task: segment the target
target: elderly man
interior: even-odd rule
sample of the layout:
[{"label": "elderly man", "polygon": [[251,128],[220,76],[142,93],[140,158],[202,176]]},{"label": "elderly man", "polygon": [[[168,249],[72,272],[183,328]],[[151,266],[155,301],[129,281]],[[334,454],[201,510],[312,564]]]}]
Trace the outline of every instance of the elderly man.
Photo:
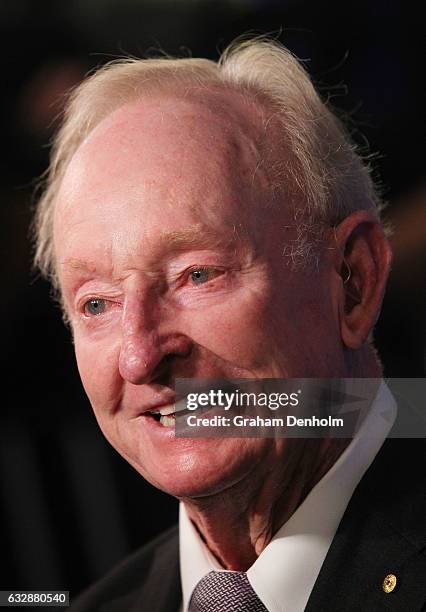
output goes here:
[{"label": "elderly man", "polygon": [[[182,378],[222,379],[381,378],[381,366],[369,339],[380,310],[392,254],[379,220],[378,201],[369,173],[338,120],[320,100],[302,67],[285,49],[264,39],[232,46],[217,64],[203,59],[126,60],[110,64],[86,80],[73,95],[56,141],[47,187],[37,212],[37,263],[58,290],[72,332],[80,375],[100,426],[107,439],[144,478],[181,501],[180,528],[169,531],[123,564],[76,601],[73,610],[262,611],[420,609],[424,601],[419,551],[423,544],[414,535],[419,505],[408,465],[421,464],[412,447],[404,450],[404,461],[397,460],[387,436],[393,421],[379,417],[382,408],[394,411],[393,398],[382,384],[361,431],[353,440],[328,438],[307,440],[266,437],[185,439],[174,435],[175,380]],[[404,497],[393,493],[403,487]]]}]

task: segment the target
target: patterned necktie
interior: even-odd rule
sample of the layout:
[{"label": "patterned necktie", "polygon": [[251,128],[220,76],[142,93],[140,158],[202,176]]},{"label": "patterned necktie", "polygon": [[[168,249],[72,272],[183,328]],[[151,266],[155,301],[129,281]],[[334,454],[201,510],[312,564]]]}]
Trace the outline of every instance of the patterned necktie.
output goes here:
[{"label": "patterned necktie", "polygon": [[268,612],[266,608],[256,594],[250,584],[244,572],[219,571],[211,571],[198,582],[192,594],[189,606],[189,612]]}]

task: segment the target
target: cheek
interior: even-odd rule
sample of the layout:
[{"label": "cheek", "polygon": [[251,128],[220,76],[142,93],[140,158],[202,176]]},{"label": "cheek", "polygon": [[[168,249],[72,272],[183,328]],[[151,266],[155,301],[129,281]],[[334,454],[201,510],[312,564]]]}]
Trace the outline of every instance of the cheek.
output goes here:
[{"label": "cheek", "polygon": [[334,366],[339,354],[338,337],[335,318],[329,296],[318,278],[312,279],[309,292],[306,291],[306,278],[302,282],[294,279],[292,283],[265,284],[256,290],[246,290],[209,308],[192,311],[185,316],[185,328],[194,341],[230,364],[256,376],[304,376],[327,371],[321,363],[331,361]]},{"label": "cheek", "polygon": [[113,411],[115,405],[121,389],[121,379],[118,368],[119,344],[110,341],[106,342],[96,342],[84,339],[76,335],[74,339],[76,359],[79,372],[85,390],[95,412],[98,414],[100,410],[108,412]]},{"label": "cheek", "polygon": [[226,300],[219,304],[211,305],[207,308],[189,312],[184,315],[183,327],[195,343],[205,348],[222,359],[242,368],[250,369],[255,368],[263,364],[263,354],[272,341],[272,337],[269,333],[269,320],[270,312],[266,295],[253,292],[245,292],[245,293]]}]

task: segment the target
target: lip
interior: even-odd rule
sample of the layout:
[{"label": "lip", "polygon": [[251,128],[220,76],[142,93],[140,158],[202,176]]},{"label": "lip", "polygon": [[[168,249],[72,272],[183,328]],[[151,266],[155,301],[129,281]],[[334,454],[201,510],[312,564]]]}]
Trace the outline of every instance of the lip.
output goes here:
[{"label": "lip", "polygon": [[143,409],[139,411],[139,415],[143,415],[149,412],[157,412],[161,409],[175,404],[175,396],[174,394],[163,399],[151,402],[144,404]]},{"label": "lip", "polygon": [[160,441],[161,440],[166,440],[169,442],[176,439],[175,436],[175,427],[168,426],[164,426],[158,421],[151,417],[146,413],[144,413],[139,416],[140,423],[152,439]]}]

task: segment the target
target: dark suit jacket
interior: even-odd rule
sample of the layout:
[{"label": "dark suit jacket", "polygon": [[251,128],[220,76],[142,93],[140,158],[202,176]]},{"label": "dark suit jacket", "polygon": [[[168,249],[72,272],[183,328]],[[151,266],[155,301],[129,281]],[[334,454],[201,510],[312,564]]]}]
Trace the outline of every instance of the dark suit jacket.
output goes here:
[{"label": "dark suit jacket", "polygon": [[[416,612],[426,609],[426,501],[425,497],[426,469],[425,444],[423,440],[388,439],[353,494],[325,560],[306,607],[306,612],[379,612],[383,611]],[[177,612],[181,601],[181,592],[179,570],[178,531],[176,526],[136,553],[79,598],[71,608],[72,612]],[[393,573],[397,579],[396,588],[390,593],[385,593],[382,587],[384,578]]]}]

